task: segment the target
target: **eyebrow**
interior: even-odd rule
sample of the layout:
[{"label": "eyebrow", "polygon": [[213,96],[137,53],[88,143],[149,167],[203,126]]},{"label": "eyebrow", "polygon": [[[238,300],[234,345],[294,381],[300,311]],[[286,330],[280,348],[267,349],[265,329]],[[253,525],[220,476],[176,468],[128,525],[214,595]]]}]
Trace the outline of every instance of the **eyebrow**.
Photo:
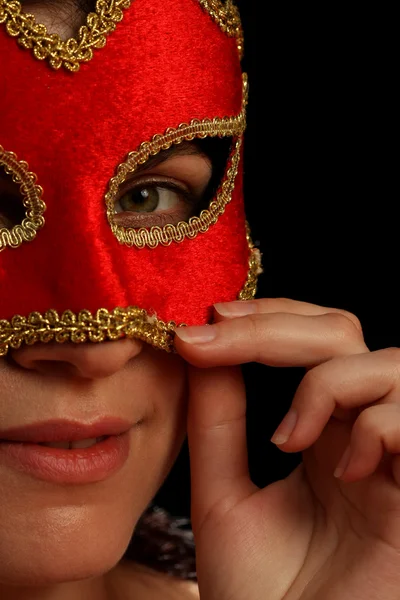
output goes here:
[{"label": "eyebrow", "polygon": [[134,172],[139,172],[153,168],[164,162],[168,159],[178,156],[196,155],[206,157],[211,161],[210,157],[198,147],[195,143],[185,141],[166,150],[161,151],[156,155],[152,156],[143,164],[138,167]]}]

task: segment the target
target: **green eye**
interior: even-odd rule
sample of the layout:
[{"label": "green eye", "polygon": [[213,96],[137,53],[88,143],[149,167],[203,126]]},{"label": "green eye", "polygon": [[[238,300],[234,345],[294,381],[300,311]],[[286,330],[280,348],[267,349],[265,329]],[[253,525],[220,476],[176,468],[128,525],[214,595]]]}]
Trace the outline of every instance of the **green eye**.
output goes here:
[{"label": "green eye", "polygon": [[148,186],[134,188],[125,192],[123,196],[115,203],[115,213],[127,212],[149,213],[167,210],[173,208],[178,205],[181,200],[179,193],[165,187]]},{"label": "green eye", "polygon": [[157,209],[160,201],[160,196],[158,188],[150,188],[148,187],[137,190],[133,190],[125,194],[119,201],[119,203],[123,211],[146,212],[152,212]]}]

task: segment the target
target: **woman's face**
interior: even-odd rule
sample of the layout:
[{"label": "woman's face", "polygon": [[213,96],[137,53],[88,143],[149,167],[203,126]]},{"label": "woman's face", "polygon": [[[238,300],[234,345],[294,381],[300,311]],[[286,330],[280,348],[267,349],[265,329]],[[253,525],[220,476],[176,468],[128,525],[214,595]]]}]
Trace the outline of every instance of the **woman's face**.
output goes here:
[{"label": "woman's face", "polygon": [[[9,429],[58,419],[90,424],[106,418],[119,418],[129,423],[130,454],[121,468],[103,480],[85,484],[69,484],[46,481],[11,466],[0,458],[0,524],[0,584],[32,585],[84,579],[105,573],[119,561],[125,551],[137,522],[168,474],[180,450],[186,435],[186,386],[184,361],[177,355],[158,350],[138,340],[126,339],[112,342],[76,344],[40,343],[12,351],[0,361],[0,432]],[[210,190],[212,171],[210,159],[190,143],[177,147],[173,153],[163,154],[137,172],[118,202],[118,218],[133,221],[144,219],[151,225],[151,219],[186,219],[196,203],[201,202]],[[180,196],[179,188],[192,190],[192,202],[186,203]],[[163,198],[164,206],[157,205],[156,198]],[[152,209],[143,211],[143,202]]]},{"label": "woman's face", "polygon": [[[129,425],[129,453],[123,466],[103,480],[82,484],[49,481],[20,470],[0,458],[0,524],[0,585],[40,585],[91,578],[107,572],[119,561],[125,551],[137,522],[168,474],[180,450],[186,434],[186,383],[184,361],[177,355],[158,350],[137,340],[126,339],[112,342],[76,344],[40,343],[12,351],[0,361],[0,440],[2,431],[53,420],[66,420],[89,424],[108,418],[124,419]],[[119,197],[116,207],[116,218],[133,226],[139,223],[149,225],[186,219],[212,194],[213,178],[211,160],[194,144],[186,143],[160,155],[137,171]],[[7,221],[7,201],[0,203],[0,221]],[[7,189],[3,187],[3,199],[7,197]],[[0,200],[2,196],[2,181],[0,177]]]},{"label": "woman's face", "polygon": [[[184,361],[177,355],[158,350],[138,340],[126,339],[112,342],[76,344],[40,343],[14,350],[0,360],[0,585],[42,585],[91,578],[105,573],[118,563],[126,549],[138,520],[166,478],[180,450],[186,435],[186,382]],[[106,418],[122,419],[129,424],[129,452],[123,465],[107,477],[90,483],[71,483],[51,481],[21,470],[1,458],[1,431],[56,420],[73,421],[88,425]],[[224,165],[220,164],[214,169],[208,155],[196,143],[183,143],[159,155],[138,169],[128,180],[116,202],[115,217],[118,222],[130,227],[158,225],[186,220],[212,198]],[[74,34],[76,23],[70,27],[66,18],[56,19],[57,3],[44,5],[24,3],[24,9],[35,14],[40,22],[67,38]],[[13,217],[9,200],[12,196],[5,179],[0,177],[0,225]]]}]

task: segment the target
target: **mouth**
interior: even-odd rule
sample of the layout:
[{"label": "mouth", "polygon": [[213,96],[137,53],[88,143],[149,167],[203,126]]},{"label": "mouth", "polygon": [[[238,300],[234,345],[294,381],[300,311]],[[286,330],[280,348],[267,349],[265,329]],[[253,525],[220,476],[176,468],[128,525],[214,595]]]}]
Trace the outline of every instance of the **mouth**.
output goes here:
[{"label": "mouth", "polygon": [[44,422],[31,423],[22,427],[17,427],[4,430],[0,430],[0,442],[30,443],[49,446],[57,448],[86,448],[102,441],[111,436],[118,436],[126,432],[136,424],[117,417],[106,416],[92,423],[87,423],[63,419],[55,419]]},{"label": "mouth", "polygon": [[133,429],[116,434],[95,436],[91,437],[81,435],[79,439],[71,439],[70,435],[62,437],[59,431],[53,432],[52,437],[59,438],[51,440],[35,435],[33,439],[16,439],[10,440],[0,436],[0,468],[11,468],[20,473],[24,473],[36,479],[44,480],[53,484],[74,485],[93,483],[103,481],[121,469],[128,459],[130,452],[131,437],[134,436]]},{"label": "mouth", "polygon": [[[34,442],[38,445],[52,448],[69,449],[80,449],[89,448],[109,438],[110,436],[105,435],[95,438],[90,438],[81,440],[71,441],[42,442]],[[20,440],[14,440],[0,439],[0,444],[3,443],[21,444],[22,443],[33,443],[29,442]]]}]

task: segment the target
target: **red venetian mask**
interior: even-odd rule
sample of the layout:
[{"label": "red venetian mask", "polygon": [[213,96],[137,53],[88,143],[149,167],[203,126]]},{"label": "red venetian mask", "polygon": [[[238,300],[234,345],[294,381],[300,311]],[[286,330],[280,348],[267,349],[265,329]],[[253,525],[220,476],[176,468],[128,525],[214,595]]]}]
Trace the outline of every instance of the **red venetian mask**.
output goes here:
[{"label": "red venetian mask", "polygon": [[[245,126],[246,80],[239,66],[242,40],[238,10],[227,0],[100,0],[77,38],[64,42],[23,12],[17,1],[0,0],[0,174],[0,196],[12,188],[11,201],[19,204],[20,218],[9,225],[2,220],[0,202],[0,356],[24,343],[71,340],[75,342],[112,340],[125,336],[137,337],[167,351],[171,349],[175,324],[204,324],[210,321],[213,303],[253,297],[260,268],[260,254],[253,248],[246,228],[242,186],[242,138]],[[208,206],[187,220],[151,226],[128,225],[114,209],[125,183],[154,156],[187,141],[218,136],[232,139],[230,154],[221,184]]]}]

